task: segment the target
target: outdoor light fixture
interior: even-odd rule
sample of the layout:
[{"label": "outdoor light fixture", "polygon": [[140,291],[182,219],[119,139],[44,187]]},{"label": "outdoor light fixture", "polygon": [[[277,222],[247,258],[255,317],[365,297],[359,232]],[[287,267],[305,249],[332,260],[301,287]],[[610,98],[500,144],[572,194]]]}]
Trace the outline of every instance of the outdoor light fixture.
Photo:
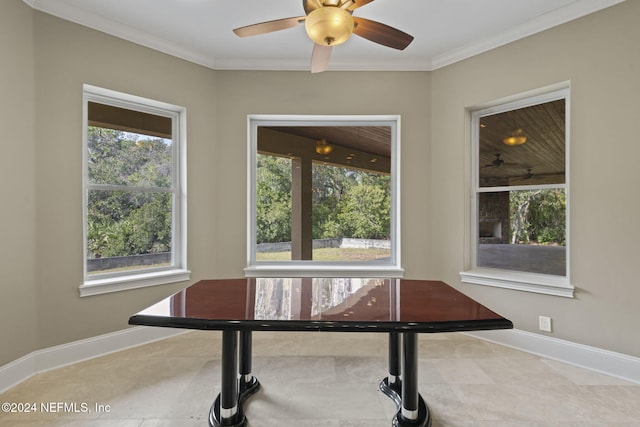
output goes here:
[{"label": "outdoor light fixture", "polygon": [[314,10],[308,15],[305,21],[305,28],[308,35],[316,44],[328,46],[332,46],[342,44],[349,38],[353,31],[354,27],[354,21],[350,12],[342,8],[334,6],[326,6]]},{"label": "outdoor light fixture", "polygon": [[515,146],[523,144],[527,141],[527,137],[523,134],[523,130],[521,129],[515,129],[510,136],[503,139],[503,144],[511,146]]},{"label": "outdoor light fixture", "polygon": [[326,139],[322,139],[318,141],[317,140],[315,149],[316,153],[323,155],[327,155],[333,151],[333,147],[329,144],[327,143]]}]

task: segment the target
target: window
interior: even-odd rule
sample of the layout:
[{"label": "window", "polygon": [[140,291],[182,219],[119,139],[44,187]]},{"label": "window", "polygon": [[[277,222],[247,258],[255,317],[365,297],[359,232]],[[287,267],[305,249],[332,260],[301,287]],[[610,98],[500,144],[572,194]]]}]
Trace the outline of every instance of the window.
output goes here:
[{"label": "window", "polygon": [[481,109],[472,112],[473,178],[472,186],[471,269],[462,273],[462,281],[569,297],[574,295],[569,279],[569,250],[568,217],[569,205],[568,166],[568,142],[569,90],[564,88]]},{"label": "window", "polygon": [[91,295],[145,286],[188,280],[190,273],[186,270],[185,185],[184,171],[185,151],[185,112],[184,108],[86,85],[84,91],[83,166],[84,282],[80,288],[81,296]]},{"label": "window", "polygon": [[244,272],[249,276],[346,276],[397,277],[401,275],[399,243],[399,132],[400,118],[396,116],[249,116],[249,160],[248,265]]}]

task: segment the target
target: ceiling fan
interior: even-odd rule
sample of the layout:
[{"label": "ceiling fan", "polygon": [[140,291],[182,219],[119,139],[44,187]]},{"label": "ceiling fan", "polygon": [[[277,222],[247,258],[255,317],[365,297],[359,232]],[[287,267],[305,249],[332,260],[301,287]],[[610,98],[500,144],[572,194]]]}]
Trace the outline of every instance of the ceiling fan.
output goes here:
[{"label": "ceiling fan", "polygon": [[291,28],[304,23],[307,34],[314,43],[311,61],[311,72],[315,73],[327,70],[333,46],[344,43],[353,33],[370,41],[399,50],[405,49],[413,40],[413,36],[382,23],[358,17],[352,15],[355,10],[375,0],[303,0],[302,3],[306,16],[279,19],[250,25],[234,29],[234,33],[241,37],[253,36]]},{"label": "ceiling fan", "polygon": [[496,158],[490,163],[483,166],[483,168],[491,167],[498,168],[504,165],[507,166],[514,166],[519,165],[516,163],[506,162],[502,159],[501,158],[501,154],[496,152],[495,156]]},{"label": "ceiling fan", "polygon": [[543,174],[535,173],[535,175],[532,171],[532,168],[528,168],[526,174],[519,179],[526,180],[532,180],[536,181],[541,180],[554,180],[556,176],[557,175],[551,174]]}]

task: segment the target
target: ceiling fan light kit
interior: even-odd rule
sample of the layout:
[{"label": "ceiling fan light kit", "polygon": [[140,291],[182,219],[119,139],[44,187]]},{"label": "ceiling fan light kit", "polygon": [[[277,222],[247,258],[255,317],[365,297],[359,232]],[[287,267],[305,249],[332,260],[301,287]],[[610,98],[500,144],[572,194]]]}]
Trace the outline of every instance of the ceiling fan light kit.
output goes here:
[{"label": "ceiling fan light kit", "polygon": [[312,73],[324,71],[328,68],[332,47],[344,43],[353,34],[378,44],[400,50],[405,49],[413,40],[413,36],[379,22],[352,16],[353,11],[375,0],[303,0],[302,3],[306,16],[286,18],[263,22],[234,29],[233,32],[240,37],[253,36],[282,30],[296,26],[304,22],[307,35],[314,43],[311,61],[311,69]]},{"label": "ceiling fan light kit", "polygon": [[322,139],[318,141],[317,140],[315,150],[317,154],[325,155],[329,154],[333,151],[333,147],[325,140],[327,139]]},{"label": "ceiling fan light kit", "polygon": [[343,43],[350,37],[353,32],[354,26],[354,21],[350,12],[341,8],[334,6],[327,6],[313,10],[308,16],[305,21],[305,29],[310,39],[315,43],[320,45],[335,46]]},{"label": "ceiling fan light kit", "polygon": [[515,146],[524,144],[527,140],[527,138],[523,133],[522,129],[517,129],[517,130],[513,132],[510,136],[504,138],[503,141],[504,144],[510,146]]}]

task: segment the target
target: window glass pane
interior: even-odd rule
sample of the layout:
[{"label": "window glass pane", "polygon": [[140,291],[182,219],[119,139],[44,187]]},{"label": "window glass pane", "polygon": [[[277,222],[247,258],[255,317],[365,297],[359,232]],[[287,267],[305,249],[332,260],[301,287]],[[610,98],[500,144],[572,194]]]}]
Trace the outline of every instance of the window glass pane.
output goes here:
[{"label": "window glass pane", "polygon": [[342,275],[366,274],[369,278],[400,271],[399,236],[399,204],[397,200],[400,185],[398,176],[399,116],[249,116],[249,164],[253,166],[249,183],[250,197],[249,220],[248,275],[258,277],[266,270],[294,271],[303,277],[319,272],[325,276],[340,268]]},{"label": "window glass pane", "polygon": [[[257,159],[256,206],[256,238],[257,244],[256,261],[286,261],[294,259],[310,259],[316,261],[343,261],[354,262],[387,259],[391,256],[390,230],[391,226],[391,187],[389,174],[336,166],[322,162],[308,162],[307,167],[311,166],[310,209],[301,207],[305,202],[295,203],[292,192],[297,188],[303,193],[305,185],[294,182],[294,176],[305,182],[299,171],[306,164],[298,158],[288,158],[258,154]],[[300,216],[300,222],[311,221],[310,237],[312,241],[311,258],[300,258],[295,253],[295,240],[292,236],[292,218],[295,214]]]},{"label": "window glass pane", "polygon": [[149,187],[159,187],[170,188],[172,184],[172,143],[171,139],[92,126],[88,126],[88,175],[90,184],[98,184]]},{"label": "window glass pane", "polygon": [[90,190],[88,194],[87,219],[87,270],[89,274],[132,270],[170,265],[171,261],[172,235],[172,193]]},{"label": "window glass pane", "polygon": [[479,120],[478,170],[480,187],[516,186],[536,186],[546,184],[565,184],[565,98],[553,101],[482,117]]},{"label": "window glass pane", "polygon": [[313,234],[314,244],[313,259],[320,261],[370,261],[390,257],[390,221],[391,205],[390,176],[318,163],[313,163]]},{"label": "window glass pane", "polygon": [[256,257],[258,261],[282,261],[291,260],[291,178],[292,164],[291,159],[267,155],[257,155],[256,211],[256,219],[257,225],[256,230],[257,252]]},{"label": "window glass pane", "polygon": [[478,266],[562,276],[566,276],[566,191],[562,189],[534,189],[528,190],[480,193],[478,209]]}]

